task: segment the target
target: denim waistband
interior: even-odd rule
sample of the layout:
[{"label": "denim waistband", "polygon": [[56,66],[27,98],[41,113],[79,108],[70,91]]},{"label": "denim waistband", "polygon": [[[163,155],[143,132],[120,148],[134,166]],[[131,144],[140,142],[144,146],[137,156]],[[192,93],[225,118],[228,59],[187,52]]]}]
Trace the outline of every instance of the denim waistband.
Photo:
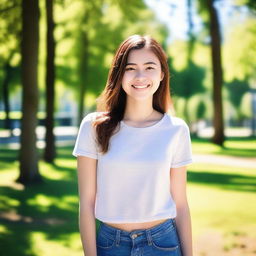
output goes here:
[{"label": "denim waistband", "polygon": [[103,235],[108,237],[112,239],[116,239],[118,241],[122,240],[126,241],[130,241],[135,239],[138,240],[147,240],[150,244],[151,238],[152,237],[156,237],[160,236],[166,232],[170,231],[171,229],[175,229],[175,219],[167,219],[166,221],[151,228],[147,229],[139,229],[131,231],[131,232],[119,229],[116,228],[108,225],[103,222],[100,222],[99,233],[100,231]]}]

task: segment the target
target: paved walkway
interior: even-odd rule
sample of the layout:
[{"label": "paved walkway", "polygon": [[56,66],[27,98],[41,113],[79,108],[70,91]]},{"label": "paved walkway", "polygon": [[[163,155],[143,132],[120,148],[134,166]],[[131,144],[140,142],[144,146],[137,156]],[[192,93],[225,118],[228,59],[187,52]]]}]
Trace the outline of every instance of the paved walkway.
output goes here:
[{"label": "paved walkway", "polygon": [[255,158],[251,158],[232,156],[213,155],[203,154],[193,154],[193,159],[194,163],[200,163],[217,164],[229,166],[234,166],[246,168],[255,168],[256,170],[256,156]]}]

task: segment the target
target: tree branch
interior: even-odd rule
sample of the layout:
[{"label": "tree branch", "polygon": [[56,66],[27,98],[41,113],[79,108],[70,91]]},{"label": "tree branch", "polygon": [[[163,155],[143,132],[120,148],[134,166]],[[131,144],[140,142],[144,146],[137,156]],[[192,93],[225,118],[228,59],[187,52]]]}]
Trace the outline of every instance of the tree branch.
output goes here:
[{"label": "tree branch", "polygon": [[2,8],[0,6],[0,14],[10,11],[10,10],[15,8],[19,6],[18,4],[12,4],[14,5]]}]

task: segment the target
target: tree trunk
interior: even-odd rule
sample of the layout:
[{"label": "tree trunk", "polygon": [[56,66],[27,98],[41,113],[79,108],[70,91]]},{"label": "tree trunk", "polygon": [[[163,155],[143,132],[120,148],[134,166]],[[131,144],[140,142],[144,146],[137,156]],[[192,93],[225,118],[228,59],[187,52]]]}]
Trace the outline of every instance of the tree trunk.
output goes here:
[{"label": "tree trunk", "polygon": [[[188,29],[187,33],[189,40],[188,39],[187,58],[187,67],[190,67],[192,63],[192,58],[194,47],[195,38],[193,34],[193,26],[192,13],[192,5],[191,0],[187,0],[187,9],[188,25]],[[187,123],[190,127],[190,119],[189,115],[188,106],[189,100],[192,95],[191,91],[188,85],[187,85],[186,89],[186,93],[187,97],[185,97],[184,116]]]},{"label": "tree trunk", "polygon": [[86,31],[81,31],[81,42],[83,46],[84,47],[81,47],[82,52],[81,53],[79,67],[80,87],[79,93],[79,97],[78,116],[78,125],[80,125],[80,123],[84,115],[84,98],[86,91],[86,74],[88,67],[88,62],[89,52],[88,54],[89,41],[88,36]]},{"label": "tree trunk", "polygon": [[10,130],[12,134],[12,131],[11,122],[9,114],[10,112],[9,92],[9,85],[11,77],[10,73],[11,67],[9,61],[10,63],[10,59],[8,59],[5,65],[4,70],[5,71],[4,73],[5,75],[3,81],[3,99],[5,115],[4,126],[4,128]]},{"label": "tree trunk", "polygon": [[214,135],[212,139],[214,143],[222,146],[224,142],[224,130],[223,117],[222,94],[222,88],[223,78],[221,58],[221,46],[220,27],[218,19],[217,11],[214,6],[214,0],[207,0],[208,8],[210,16],[210,24],[211,46],[212,67],[213,71],[213,92],[214,114],[214,118],[213,122],[214,126]]},{"label": "tree trunk", "polygon": [[53,163],[56,154],[55,145],[55,138],[53,133],[54,123],[54,112],[55,90],[54,86],[55,76],[55,70],[54,65],[55,51],[54,30],[53,7],[53,0],[46,0],[47,24],[47,58],[46,63],[47,61],[46,72],[46,118],[45,123],[46,131],[46,135],[45,139],[46,145],[44,153],[44,159],[46,162]]},{"label": "tree trunk", "polygon": [[189,98],[185,98],[184,111],[184,117],[188,125],[190,125],[190,120],[188,108]]},{"label": "tree trunk", "polygon": [[188,32],[187,32],[189,40],[188,43],[188,50],[187,61],[189,65],[192,61],[192,57],[194,49],[195,39],[195,37],[193,31],[194,23],[193,25],[192,12],[192,0],[187,0],[187,8],[188,26]]},{"label": "tree trunk", "polygon": [[18,181],[24,184],[28,184],[37,182],[41,180],[41,177],[39,173],[38,162],[38,154],[36,146],[36,135],[35,131],[37,124],[38,96],[37,74],[38,54],[39,32],[39,5],[38,0],[30,0],[32,1],[22,0],[22,40],[21,44],[22,66],[22,85],[23,89],[22,102],[22,109],[21,136],[20,140],[21,145],[20,152],[20,173]]}]

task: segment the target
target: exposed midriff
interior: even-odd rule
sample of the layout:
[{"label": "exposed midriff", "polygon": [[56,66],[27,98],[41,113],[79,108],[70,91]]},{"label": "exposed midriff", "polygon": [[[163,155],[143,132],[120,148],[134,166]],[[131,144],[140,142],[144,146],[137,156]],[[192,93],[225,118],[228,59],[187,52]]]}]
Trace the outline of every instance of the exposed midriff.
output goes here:
[{"label": "exposed midriff", "polygon": [[103,222],[106,224],[115,228],[130,232],[134,230],[143,229],[148,229],[160,224],[166,221],[168,219],[160,219],[162,220],[150,221],[152,222],[136,223],[111,223]]}]

